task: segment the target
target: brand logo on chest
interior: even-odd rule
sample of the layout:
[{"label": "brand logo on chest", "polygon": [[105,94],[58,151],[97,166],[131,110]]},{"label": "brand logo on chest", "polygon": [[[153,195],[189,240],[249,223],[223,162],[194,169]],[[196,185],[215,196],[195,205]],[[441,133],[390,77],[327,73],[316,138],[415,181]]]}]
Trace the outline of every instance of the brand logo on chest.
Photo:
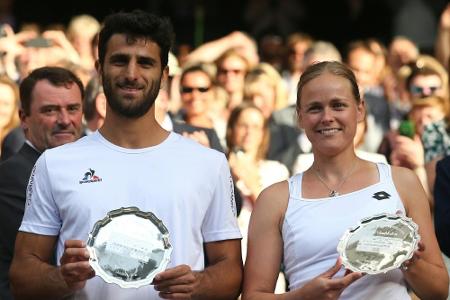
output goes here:
[{"label": "brand logo on chest", "polygon": [[89,168],[89,170],[85,173],[83,177],[79,182],[79,184],[89,183],[100,182],[102,181],[102,178],[98,177],[100,176],[95,175],[95,170]]},{"label": "brand logo on chest", "polygon": [[391,196],[391,195],[384,191],[381,191],[374,193],[372,197],[373,198],[380,201],[381,200],[389,199]]}]

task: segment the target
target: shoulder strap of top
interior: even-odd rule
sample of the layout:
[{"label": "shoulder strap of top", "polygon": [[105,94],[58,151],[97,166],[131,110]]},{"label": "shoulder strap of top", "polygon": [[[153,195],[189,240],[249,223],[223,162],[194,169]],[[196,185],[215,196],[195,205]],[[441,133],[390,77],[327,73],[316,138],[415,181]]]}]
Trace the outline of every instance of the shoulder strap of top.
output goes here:
[{"label": "shoulder strap of top", "polygon": [[288,182],[289,186],[289,194],[290,198],[300,198],[301,196],[301,189],[303,173],[304,172],[296,174],[289,178]]},{"label": "shoulder strap of top", "polygon": [[379,162],[377,163],[376,164],[378,169],[379,175],[379,182],[382,183],[387,182],[391,182],[392,173],[391,172],[391,166],[388,164],[380,162]]}]

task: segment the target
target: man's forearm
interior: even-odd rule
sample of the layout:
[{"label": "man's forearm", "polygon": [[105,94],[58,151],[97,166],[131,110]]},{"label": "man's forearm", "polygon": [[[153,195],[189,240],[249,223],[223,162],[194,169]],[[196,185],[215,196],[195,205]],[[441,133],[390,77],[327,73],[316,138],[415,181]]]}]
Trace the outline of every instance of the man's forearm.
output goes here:
[{"label": "man's forearm", "polygon": [[12,291],[15,299],[60,299],[71,294],[72,292],[68,287],[62,276],[59,268],[38,260],[38,258],[28,258],[19,262],[13,263],[10,273],[10,279]]},{"label": "man's forearm", "polygon": [[241,291],[241,286],[243,269],[242,264],[235,262],[231,262],[227,260],[224,260],[208,267],[203,271],[195,273],[199,278],[199,284],[194,293],[193,299],[200,300],[213,299],[217,300],[228,299],[237,299]]}]

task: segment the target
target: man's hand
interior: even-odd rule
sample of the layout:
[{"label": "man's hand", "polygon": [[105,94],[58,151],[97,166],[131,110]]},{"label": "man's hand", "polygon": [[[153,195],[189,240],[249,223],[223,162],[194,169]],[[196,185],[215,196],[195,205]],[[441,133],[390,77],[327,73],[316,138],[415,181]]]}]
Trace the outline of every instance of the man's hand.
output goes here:
[{"label": "man's hand", "polygon": [[61,266],[60,269],[61,274],[68,287],[73,291],[82,289],[85,285],[87,280],[95,276],[95,272],[91,267],[88,261],[89,259],[89,253],[84,242],[80,240],[67,240],[65,243],[65,249],[60,261]]},{"label": "man's hand", "polygon": [[200,282],[201,277],[201,273],[193,272],[188,265],[181,265],[176,267],[169,269],[156,275],[153,282],[155,290],[160,291],[159,296],[164,299],[193,299],[193,294]]}]

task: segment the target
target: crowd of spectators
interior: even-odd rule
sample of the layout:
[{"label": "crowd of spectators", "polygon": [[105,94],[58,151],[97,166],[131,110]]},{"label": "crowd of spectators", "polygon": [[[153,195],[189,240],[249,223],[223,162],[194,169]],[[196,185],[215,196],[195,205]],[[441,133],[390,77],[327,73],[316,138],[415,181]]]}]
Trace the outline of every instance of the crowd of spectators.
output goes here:
[{"label": "crowd of spectators", "polygon": [[[443,252],[449,254],[450,184],[448,175],[436,173],[436,164],[450,154],[450,106],[448,73],[450,61],[450,4],[442,13],[439,26],[434,55],[424,54],[408,37],[397,36],[387,45],[375,39],[354,40],[341,52],[330,41],[318,40],[306,33],[299,32],[286,37],[281,50],[265,60],[259,48],[260,42],[243,32],[233,32],[219,39],[207,42],[183,56],[177,57],[177,49],[173,49],[169,62],[169,84],[161,90],[156,105],[163,105],[161,115],[158,119],[165,129],[168,118],[174,123],[169,129],[181,122],[193,126],[186,135],[207,146],[216,141],[214,148],[224,152],[228,159],[237,191],[242,198],[241,229],[244,236],[247,231],[249,215],[255,200],[263,189],[274,182],[284,180],[295,173],[306,169],[312,164],[311,145],[296,121],[295,103],[297,96],[297,83],[302,73],[309,65],[326,60],[342,61],[354,71],[367,112],[355,145],[362,157],[375,161],[386,161],[393,165],[409,168],[418,175],[429,198],[430,209],[443,209],[435,215],[440,218],[436,223]],[[21,148],[25,138],[12,138],[20,134],[18,86],[33,69],[45,66],[55,66],[69,69],[79,77],[86,88],[83,104],[85,134],[90,134],[100,127],[105,114],[105,102],[101,85],[98,81],[95,66],[97,55],[97,34],[101,26],[100,22],[91,16],[81,15],[73,18],[66,28],[62,26],[42,29],[36,24],[28,24],[16,33],[8,24],[1,25],[0,50],[0,142],[2,146],[1,157],[3,161]],[[410,132],[403,130],[407,120],[413,126]],[[439,191],[434,190],[435,182],[439,182]]]}]

